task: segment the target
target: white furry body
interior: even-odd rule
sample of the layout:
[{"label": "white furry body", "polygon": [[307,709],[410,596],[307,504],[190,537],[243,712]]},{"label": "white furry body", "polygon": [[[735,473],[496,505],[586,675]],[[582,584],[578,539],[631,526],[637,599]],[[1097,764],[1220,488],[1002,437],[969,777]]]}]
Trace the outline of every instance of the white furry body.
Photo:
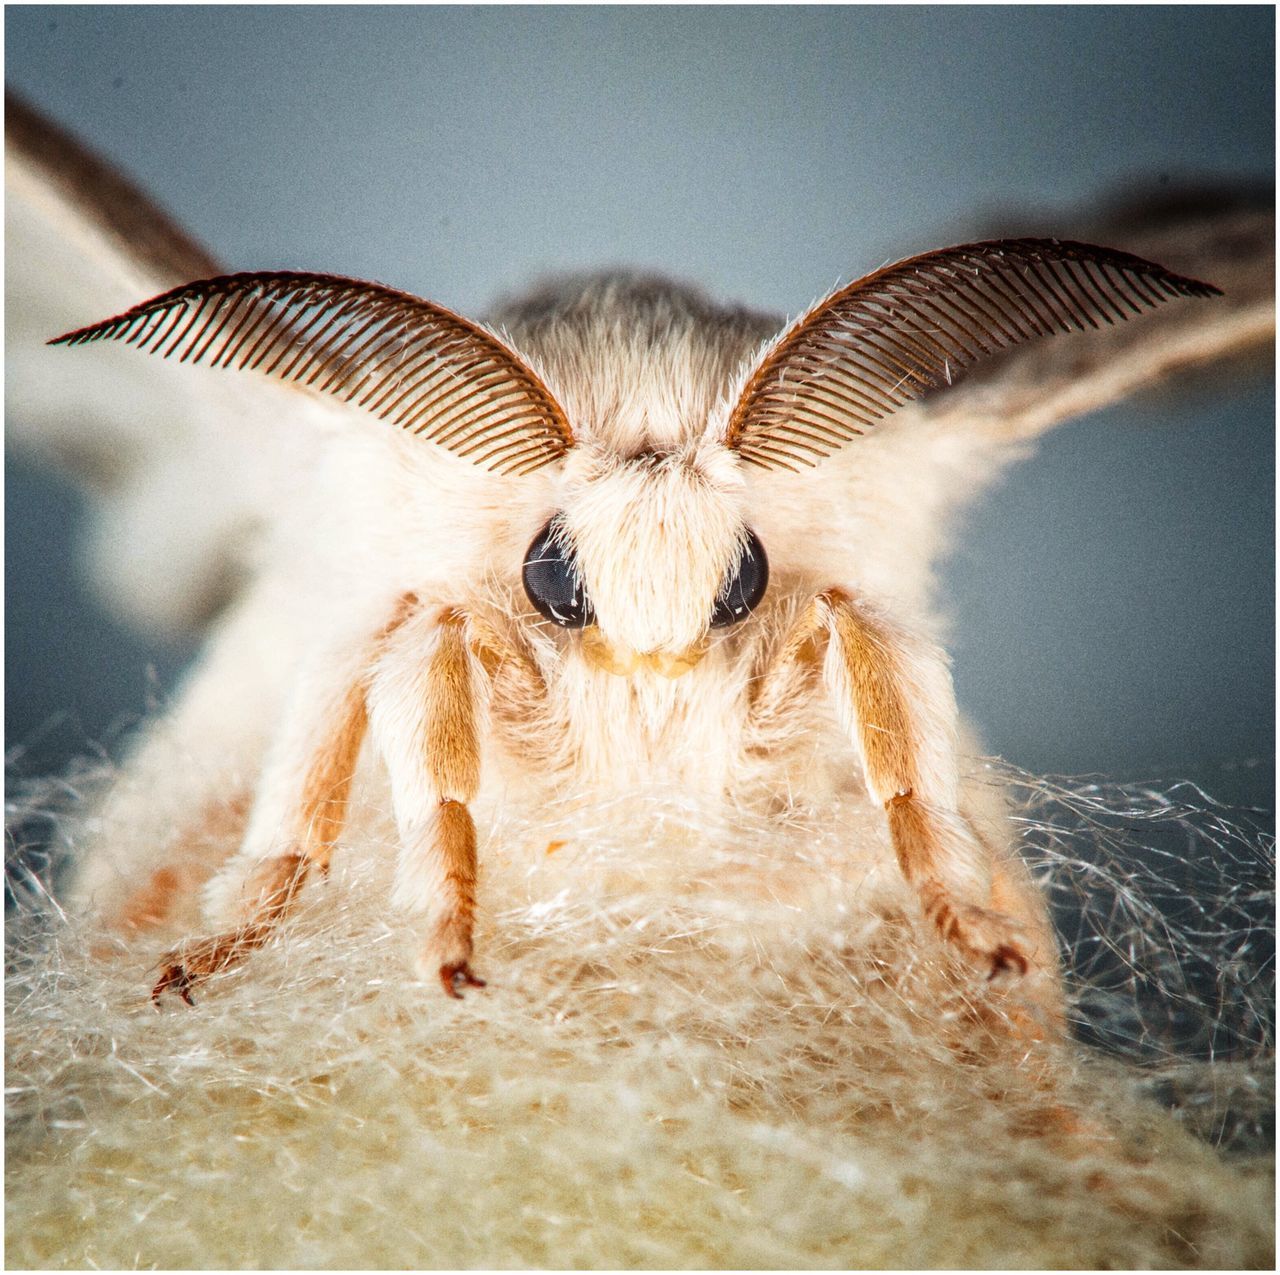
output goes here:
[{"label": "white furry body", "polygon": [[[896,658],[879,664],[926,727],[916,775],[952,817],[935,819],[938,836],[1003,841],[999,790],[966,781],[956,801],[954,725],[929,585],[946,518],[1034,434],[1186,364],[1214,359],[1273,331],[1271,289],[1257,255],[1208,246],[1182,260],[1156,239],[1131,247],[1223,284],[1237,301],[1058,342],[1001,376],[903,413],[807,475],[748,473],[706,457],[721,532],[735,510],[769,550],[774,582],[759,609],[676,680],[641,666],[622,678],[581,657],[579,638],[538,621],[519,588],[519,563],[531,536],[589,474],[626,488],[635,451],[655,443],[697,462],[698,436],[773,323],[665,295],[713,320],[652,343],[609,328],[603,295],[554,338],[541,321],[564,316],[567,288],[503,315],[518,350],[537,362],[583,435],[583,450],[560,470],[503,481],[384,425],[254,378],[148,360],[125,348],[46,349],[50,335],[202,273],[137,270],[140,244],[82,226],[94,213],[56,198],[58,172],[40,147],[34,189],[10,155],[10,282],[39,298],[9,303],[12,420],[61,460],[80,459],[86,419],[109,443],[139,441],[103,486],[95,559],[108,593],[150,625],[200,615],[207,581],[251,558],[255,571],[168,714],[152,724],[104,802],[76,830],[80,896],[119,918],[187,925],[203,879],[231,858],[211,901],[235,913],[234,894],[277,847],[313,774],[298,756],[315,729],[341,724],[329,791],[346,790],[355,687],[373,720],[331,882],[308,893],[287,935],[189,1014],[153,1015],[140,991],[154,948],[126,945],[129,971],[94,958],[84,922],[57,909],[23,915],[8,1000],[10,1266],[725,1266],[1271,1267],[1275,1256],[1266,1166],[1232,1168],[1123,1091],[1136,1078],[1107,1071],[1049,1089],[1023,1034],[988,1030],[1012,1009],[998,990],[939,961],[892,846],[884,802],[897,796],[851,706],[859,690],[828,644],[825,669],[760,690],[758,672],[808,617],[854,641],[887,638]],[[429,850],[455,794],[473,787],[483,870],[478,933],[496,992],[455,1007],[400,976],[423,917],[387,918],[388,897],[411,913],[449,888]],[[590,582],[617,642],[644,647],[687,638],[697,588],[671,598],[672,566],[706,582],[729,551],[723,535],[699,558],[651,537]],[[542,684],[491,681],[482,651],[461,661],[467,713],[429,674],[440,661],[458,675],[461,632],[483,639],[488,624],[495,645],[523,643]],[[484,745],[444,767],[425,764],[421,741],[448,717]],[[616,502],[577,500],[578,535],[617,545]],[[1217,1138],[1226,1063],[1216,1062],[1191,1103]],[[1115,1120],[1114,1140],[1064,1123],[1062,1102]],[[1132,954],[1134,930],[1104,906],[1106,941]],[[1155,960],[1205,941],[1201,917]],[[1234,930],[1223,941],[1223,969],[1239,962]],[[328,824],[325,800],[303,807]]]},{"label": "white furry body", "polygon": [[[207,581],[251,561],[251,578],[168,713],[153,724],[75,841],[79,896],[127,927],[187,927],[207,876],[213,913],[242,919],[237,896],[285,847],[340,848],[328,887],[308,891],[288,931],[190,1014],[152,1015],[141,992],[152,944],[123,945],[129,972],[91,956],[91,931],[58,909],[27,911],[9,982],[9,1265],[90,1266],[1021,1266],[1274,1266],[1271,1190],[1262,1163],[1234,1169],[1124,1093],[1134,1074],[1046,1075],[1011,998],[940,956],[893,839],[922,819],[901,791],[919,785],[953,895],[1002,858],[1001,780],[957,782],[955,722],[930,586],[949,511],[976,493],[1033,434],[1187,363],[1211,360],[1271,332],[1271,289],[1253,256],[1209,245],[1180,265],[1226,286],[1235,301],[1056,342],[996,377],[907,410],[804,476],[742,470],[706,444],[772,320],[718,311],[681,289],[645,283],[555,289],[499,317],[571,415],[582,445],[560,468],[502,480],[384,424],[252,377],[146,360],[127,348],[47,349],[47,336],[200,274],[105,271],[83,255],[136,255],[137,243],[78,233],[84,212],[19,184],[9,242],[51,224],[36,252],[68,269],[9,272],[41,295],[17,361],[18,420],[64,461],[81,419],[139,447],[102,493],[97,561],[118,602],[151,624],[200,614]],[[495,993],[453,1006],[402,976],[451,883],[436,850],[458,831],[463,804],[479,823],[481,953]],[[556,511],[571,515],[593,598],[626,677],[585,656],[581,637],[541,622],[520,591],[520,561],[533,534]],[[759,534],[774,571],[764,603],[674,679],[639,658],[690,640],[742,524]],[[868,666],[914,718],[910,757],[890,757],[864,725]],[[1216,1061],[1189,1102],[1217,1141],[1228,1064]],[[647,478],[654,508],[685,534],[646,535],[622,516]],[[1133,960],[1136,915],[1101,904],[1102,939]],[[1206,940],[1201,916],[1193,933],[1161,937],[1148,968]],[[690,500],[708,494],[705,543],[690,553]],[[827,654],[805,673],[787,654],[821,638]],[[1235,926],[1221,934],[1222,970],[1240,963]],[[645,305],[684,319],[645,333]],[[436,756],[440,729],[469,746]],[[1124,794],[1115,818],[1132,825],[1135,801]],[[1133,248],[1173,261],[1157,239]],[[1082,888],[1106,892],[1092,864]]]},{"label": "white furry body", "polygon": [[[1162,336],[1107,338],[1120,382],[1102,360],[1021,397],[988,412],[983,392],[942,395],[899,410],[977,359],[1039,334],[1071,332],[1098,350],[1098,328],[1170,298],[1205,297],[1217,290],[1116,250],[1050,240],[1001,240],[923,254],[849,284],[787,326],[659,280],[601,276],[553,285],[501,313],[502,339],[433,304],[375,284],[300,273],[213,276],[217,265],[76,144],[18,105],[11,112],[13,227],[55,261],[52,289],[30,312],[49,319],[87,277],[102,291],[205,272],[122,315],[64,335],[75,351],[22,348],[20,385],[56,379],[51,359],[86,368],[97,341],[172,355],[266,372],[291,384],[255,384],[246,442],[234,376],[169,366],[175,384],[191,377],[194,432],[220,441],[192,469],[197,486],[239,455],[247,481],[205,518],[177,509],[178,575],[201,576],[205,607],[229,562],[253,576],[170,715],[151,732],[101,813],[113,852],[85,867],[78,891],[125,928],[164,919],[216,867],[209,827],[247,823],[240,852],[209,887],[210,912],[237,927],[200,947],[201,977],[263,942],[312,868],[325,871],[343,830],[362,747],[386,772],[402,840],[395,898],[426,916],[424,944],[445,980],[469,973],[477,846],[473,802],[542,800],[567,788],[595,801],[651,784],[767,810],[849,790],[885,823],[899,869],[939,933],[989,972],[1054,964],[1045,910],[1000,851],[1006,836],[978,828],[999,802],[980,802],[960,786],[955,708],[929,592],[946,516],[1018,452],[1018,440],[1164,371],[1194,330],[1206,357],[1248,339],[1269,309],[1252,284],[1220,319],[1203,323],[1177,304]],[[523,554],[547,535],[543,570],[565,570],[590,603],[576,619],[521,597]],[[151,571],[120,573],[133,610],[173,618],[192,593]],[[721,605],[759,543],[771,563],[770,585],[719,629]],[[118,486],[108,505],[133,518],[154,465],[88,466]],[[194,973],[176,960],[158,985],[185,991]],[[175,751],[197,763],[170,785],[164,759]],[[161,790],[167,815],[160,839],[145,833]],[[86,390],[48,398],[59,421]]]},{"label": "white furry body", "polygon": [[[319,737],[352,685],[367,685],[375,768],[388,770],[405,841],[395,898],[433,924],[447,904],[446,861],[422,848],[441,801],[535,804],[565,793],[596,802],[644,788],[664,788],[768,811],[851,793],[880,810],[900,788],[883,775],[866,784],[852,689],[834,643],[823,679],[796,677],[753,715],[762,680],[815,595],[836,587],[897,652],[918,729],[914,745],[920,795],[943,813],[958,809],[955,709],[942,653],[916,636],[936,627],[929,610],[931,564],[941,544],[938,516],[980,480],[973,450],[942,446],[911,413],[813,470],[798,474],[751,471],[717,440],[736,388],[777,321],[714,307],[694,291],[652,281],[603,277],[574,283],[500,316],[513,344],[563,403],[579,441],[563,464],[520,478],[494,476],[412,436],[336,410],[317,436],[304,496],[282,508],[260,579],[212,641],[169,721],[162,723],[104,813],[108,829],[148,825],[137,803],[154,801],[154,781],[171,749],[206,759],[207,788],[183,794],[163,847],[129,836],[139,861],[90,858],[77,889],[110,916],[131,917],[137,894],[159,869],[194,883],[211,873],[206,840],[191,834],[219,803],[255,796],[243,847],[207,890],[208,916],[219,925],[244,915],[246,881],[299,835],[291,823]],[[673,678],[643,665],[620,677],[586,656],[581,636],[541,620],[519,587],[523,551],[557,512],[567,524],[604,639],[614,650],[679,654],[705,639],[709,609],[749,527],[768,549],[772,581],[763,602],[745,622],[713,633],[693,668]],[[417,751],[431,730],[428,680],[438,614],[453,608],[537,675],[488,677],[474,651],[467,658],[482,761],[477,778],[447,791]],[[953,878],[972,894],[978,854],[960,844]],[[405,626],[382,657],[374,653],[396,615]],[[287,392],[280,403],[314,414],[324,406]],[[1004,458],[988,453],[988,473]]]}]

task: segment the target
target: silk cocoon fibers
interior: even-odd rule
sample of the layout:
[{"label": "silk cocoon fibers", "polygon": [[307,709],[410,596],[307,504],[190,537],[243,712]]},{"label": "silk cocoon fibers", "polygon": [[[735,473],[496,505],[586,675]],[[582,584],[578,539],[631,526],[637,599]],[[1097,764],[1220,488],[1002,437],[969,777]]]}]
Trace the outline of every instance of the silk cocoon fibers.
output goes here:
[{"label": "silk cocoon fibers", "polygon": [[[710,810],[658,791],[602,806],[487,813],[482,826],[478,968],[491,985],[456,1003],[406,975],[413,935],[386,907],[395,837],[378,801],[362,801],[329,879],[308,889],[297,913],[265,948],[196,992],[197,1007],[149,1004],[152,967],[172,935],[152,935],[104,954],[85,922],[65,916],[31,876],[15,879],[8,988],[7,1262],[10,1267],[449,1268],[1272,1267],[1272,1185],[1266,1131],[1270,990],[1260,982],[1269,936],[1255,927],[1270,889],[1269,843],[1190,791],[1052,786],[1017,777],[1021,838],[1055,898],[1060,929],[1072,944],[1079,1033],[1094,1044],[1027,1053],[998,1030],[1008,993],[963,975],[918,920],[872,818],[843,800],[770,818]],[[75,853],[75,822],[64,823],[63,843]]]}]

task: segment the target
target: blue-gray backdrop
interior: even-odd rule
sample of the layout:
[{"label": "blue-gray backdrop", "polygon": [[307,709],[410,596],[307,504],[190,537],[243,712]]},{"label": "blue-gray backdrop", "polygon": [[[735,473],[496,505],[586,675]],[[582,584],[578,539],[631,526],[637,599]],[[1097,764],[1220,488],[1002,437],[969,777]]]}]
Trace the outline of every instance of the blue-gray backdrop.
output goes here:
[{"label": "blue-gray backdrop", "polygon": [[[6,81],[134,175],[234,268],[309,268],[379,278],[469,312],[548,269],[622,263],[661,268],[755,305],[793,312],[843,278],[981,225],[982,213],[1025,209],[1037,216],[1160,180],[1274,181],[1274,14],[1271,7],[853,8],[7,7]],[[992,750],[1034,770],[1138,776],[1192,775],[1234,800],[1273,805],[1273,384],[1253,379],[1237,391],[1178,392],[1097,415],[1060,431],[978,511],[947,573],[958,694]],[[95,610],[67,572],[75,494],[11,461],[6,485],[7,729],[10,763],[28,773],[63,764],[70,751],[107,739],[171,684],[188,653],[138,643]]]}]

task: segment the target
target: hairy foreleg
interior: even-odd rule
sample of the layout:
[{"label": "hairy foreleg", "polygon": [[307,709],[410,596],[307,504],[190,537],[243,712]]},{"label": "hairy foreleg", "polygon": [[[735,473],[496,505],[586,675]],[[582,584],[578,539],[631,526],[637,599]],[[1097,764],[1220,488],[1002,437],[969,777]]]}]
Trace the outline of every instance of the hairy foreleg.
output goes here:
[{"label": "hairy foreleg", "polygon": [[304,856],[291,853],[257,863],[243,884],[244,897],[253,901],[246,909],[247,919],[234,929],[204,938],[186,942],[167,954],[162,963],[161,973],[152,990],[152,1000],[158,1004],[165,991],[175,991],[187,1005],[193,1004],[191,990],[211,975],[230,967],[269,939],[282,919],[289,913],[311,865]]},{"label": "hairy foreleg", "polygon": [[[446,993],[457,998],[461,985],[484,986],[471,968],[476,882],[476,829],[468,806],[478,791],[487,688],[484,663],[473,648],[468,615],[455,607],[419,614],[393,638],[373,672],[368,698],[372,733],[387,767],[401,843],[393,896],[393,903],[423,920],[423,941],[418,964],[424,976],[438,977]],[[502,660],[490,643],[484,646],[485,663]]]},{"label": "hairy foreleg", "polygon": [[[956,757],[956,709],[944,655],[843,591],[833,588],[818,595],[798,619],[775,664],[760,681],[761,709],[768,696],[798,679],[825,645],[823,672],[841,718],[860,755],[868,794],[884,809],[893,850],[904,877],[916,893],[925,916],[947,943],[991,978],[1004,973],[1023,975],[1035,967],[1052,974],[1053,960],[1045,927],[1026,924],[1034,909],[1009,883],[1011,878],[961,813]],[[1024,917],[1008,914],[1013,905]]]},{"label": "hairy foreleg", "polygon": [[242,848],[206,887],[206,909],[213,920],[228,927],[211,937],[186,942],[167,956],[154,996],[172,988],[188,1000],[191,987],[265,943],[291,908],[312,868],[327,872],[332,849],[344,826],[349,794],[366,728],[364,677],[381,644],[398,619],[375,637],[364,636],[314,655],[296,681],[281,728],[270,751]]},{"label": "hairy foreleg", "polygon": [[1063,1036],[1066,1030],[1059,944],[1052,922],[1047,898],[1016,848],[1007,789],[985,776],[972,774],[961,779],[960,811],[992,863],[991,907],[1017,921],[1029,943],[1030,972],[1020,987],[1020,999],[1037,1008],[1047,1036]]}]

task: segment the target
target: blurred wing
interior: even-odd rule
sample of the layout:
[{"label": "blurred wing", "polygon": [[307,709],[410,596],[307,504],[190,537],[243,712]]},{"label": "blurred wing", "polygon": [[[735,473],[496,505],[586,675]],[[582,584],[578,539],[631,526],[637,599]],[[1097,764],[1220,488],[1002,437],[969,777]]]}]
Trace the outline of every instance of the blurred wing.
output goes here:
[{"label": "blurred wing", "polygon": [[42,203],[48,216],[64,218],[61,228],[65,235],[82,238],[93,237],[112,242],[111,262],[95,254],[105,272],[113,268],[133,284],[146,280],[170,283],[219,270],[215,259],[145,196],[141,190],[70,136],[9,92],[4,103],[7,161],[18,168],[15,192],[20,198]]},{"label": "blurred wing", "polygon": [[526,474],[563,456],[575,442],[565,414],[536,373],[494,334],[435,303],[372,282],[319,274],[276,272],[239,274],[189,283],[134,307],[120,315],[58,337],[53,343],[77,346],[114,341],[179,362],[257,371],[365,410],[481,466],[502,474]]},{"label": "blurred wing", "polygon": [[922,424],[935,438],[965,439],[970,448],[1001,454],[1062,423],[1183,374],[1197,373],[1225,395],[1242,374],[1273,372],[1275,332],[1275,222],[1272,192],[1168,192],[1158,199],[1136,201],[1079,227],[1081,231],[1189,276],[1213,280],[1223,293],[1209,305],[1169,305],[1134,322],[1027,346],[980,364],[965,382],[947,393],[928,396],[920,405]]},{"label": "blurred wing", "polygon": [[220,266],[127,180],[11,95],[6,98],[6,445],[64,472],[86,489],[90,505],[88,573],[112,609],[139,626],[173,633],[201,625],[233,595],[273,513],[318,449],[314,408],[298,395],[301,411],[281,411],[278,387],[154,364],[108,344],[74,359],[46,344],[50,337],[192,277],[217,273]]},{"label": "blurred wing", "polygon": [[916,256],[863,277],[820,303],[782,334],[750,374],[727,424],[724,441],[750,463],[766,469],[813,465],[912,401],[951,386],[975,363],[1021,343],[1057,333],[1088,332],[1115,325],[1173,298],[1217,296],[1220,290],[1132,255],[1093,245],[1049,239],[1014,239],[965,244]]}]

